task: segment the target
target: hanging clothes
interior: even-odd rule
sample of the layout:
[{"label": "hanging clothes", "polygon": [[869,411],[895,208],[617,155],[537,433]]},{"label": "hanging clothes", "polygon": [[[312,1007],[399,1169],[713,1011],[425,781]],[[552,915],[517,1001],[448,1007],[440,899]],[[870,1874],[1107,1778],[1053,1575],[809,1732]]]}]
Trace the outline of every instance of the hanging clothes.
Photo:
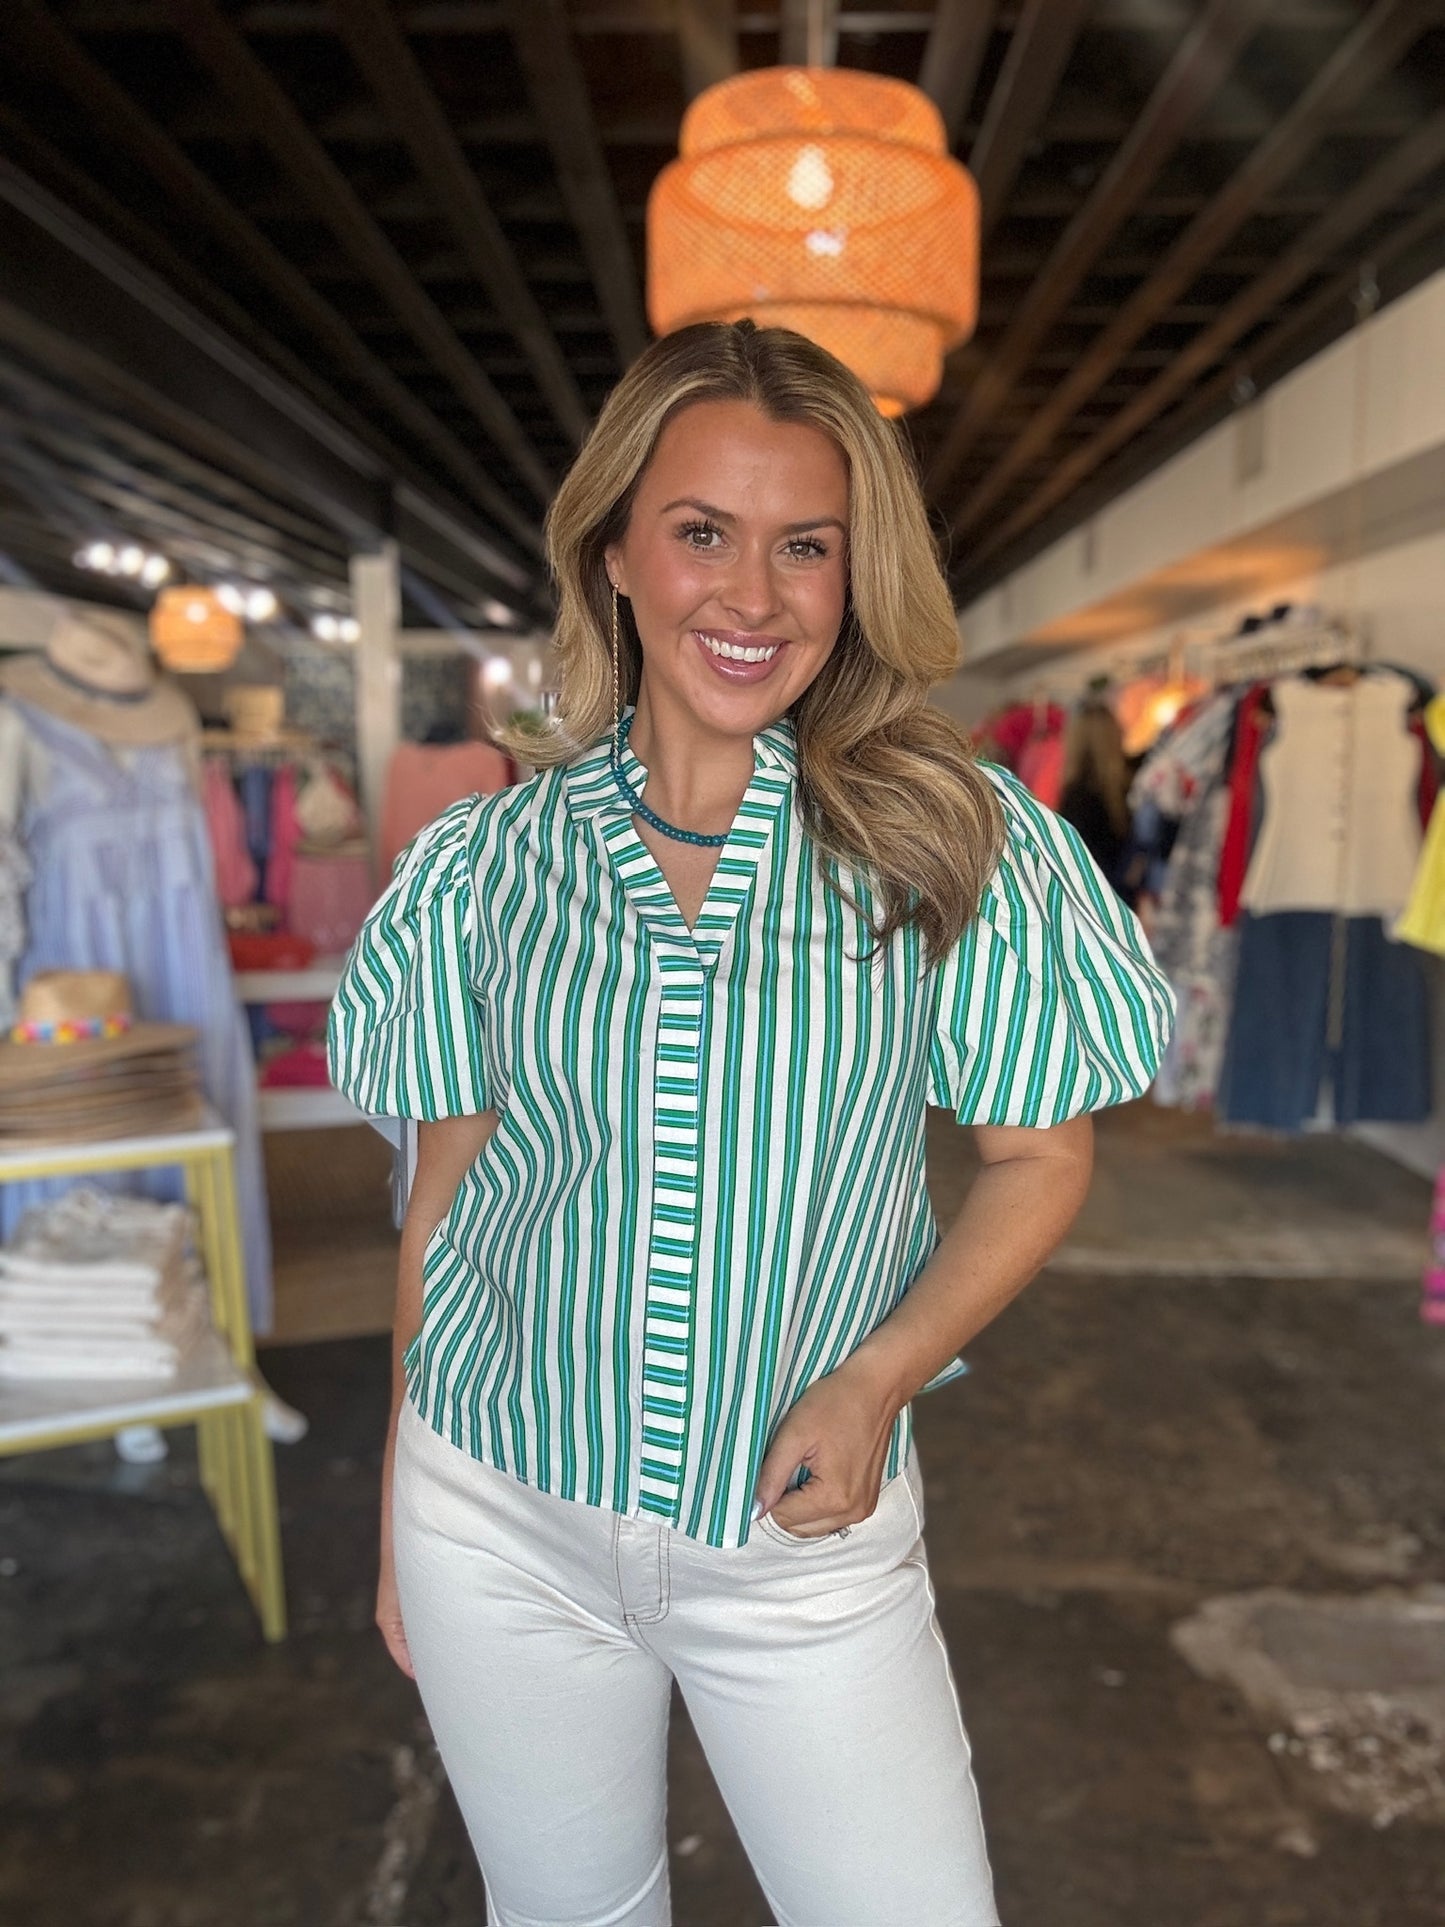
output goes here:
[{"label": "hanging clothes", "polygon": [[301,833],[296,813],[297,788],[294,768],[286,763],[275,772],[271,795],[270,849],[265,882],[266,900],[284,912],[290,900],[294,857]]},{"label": "hanging clothes", "polygon": [[13,1022],[15,1003],[15,970],[25,946],[24,898],[32,876],[30,863],[17,835],[0,826],[0,1035]]},{"label": "hanging clothes", "polygon": [[244,822],[246,843],[257,873],[257,896],[268,901],[266,878],[271,849],[271,810],[273,771],[267,764],[254,762],[244,764],[237,772],[235,780]]},{"label": "hanging clothes", "polygon": [[1327,1084],[1333,1121],[1341,1126],[1364,1122],[1422,1123],[1431,1113],[1428,989],[1417,953],[1388,939],[1379,917],[1337,918],[1322,912],[1290,911],[1257,917],[1241,916],[1235,1004],[1219,1092],[1219,1114],[1231,1123],[1293,1132],[1315,1119]]},{"label": "hanging clothes", "polygon": [[257,870],[246,843],[244,816],[227,767],[220,759],[209,757],[204,762],[202,778],[202,802],[211,847],[218,899],[224,909],[236,908],[253,902],[257,887]]},{"label": "hanging clothes", "polygon": [[1150,935],[1156,960],[1169,978],[1178,1003],[1177,1025],[1153,1092],[1156,1101],[1179,1109],[1204,1110],[1214,1103],[1228,1036],[1237,958],[1237,939],[1220,923],[1216,884],[1220,849],[1229,808],[1228,774],[1237,707],[1237,697],[1227,692],[1209,699],[1163,737],[1136,777],[1130,796],[1138,812],[1176,825],[1159,885]]},{"label": "hanging clothes", "polygon": [[[1228,1122],[1292,1131],[1305,1127],[1327,1097],[1334,1122],[1422,1122],[1430,1110],[1428,995],[1420,958],[1387,934],[1405,904],[1420,849],[1420,748],[1408,716],[1418,694],[1414,680],[1389,669],[1365,672],[1343,685],[1291,676],[1271,685],[1272,733],[1263,741],[1268,718],[1256,703],[1250,721],[1262,742],[1252,820],[1259,823],[1238,897],[1242,907],[1233,1015],[1220,1082],[1219,1109]],[[1238,752],[1231,780],[1236,858],[1242,787]]]},{"label": "hanging clothes", "polygon": [[[1393,933],[1398,940],[1445,957],[1445,800],[1437,795],[1407,903]],[[1435,697],[1426,709],[1424,723],[1434,747],[1445,756],[1445,695]]]},{"label": "hanging clothes", "polygon": [[1241,893],[1250,860],[1257,815],[1258,762],[1274,720],[1269,704],[1270,684],[1261,680],[1245,690],[1237,705],[1234,729],[1234,744],[1229,775],[1230,804],[1220,851],[1217,885],[1220,922],[1225,927],[1233,926],[1239,915]]},{"label": "hanging clothes", "polygon": [[1030,738],[1018,755],[1017,774],[1037,800],[1052,809],[1057,810],[1062,796],[1064,761],[1064,740],[1062,729],[1044,729]]},{"label": "hanging clothes", "polygon": [[1420,747],[1408,724],[1415,691],[1405,677],[1387,671],[1371,673],[1344,687],[1287,678],[1272,685],[1275,733],[1259,759],[1265,814],[1240,895],[1241,905],[1257,916],[1284,911],[1332,911],[1348,916],[1397,917],[1405,906],[1422,845],[1418,806]]},{"label": "hanging clothes", "polygon": [[[25,903],[26,937],[17,975],[21,986],[40,970],[88,968],[122,972],[129,981],[138,1016],[196,1027],[205,1094],[236,1133],[235,1168],[248,1293],[255,1330],[270,1330],[272,1249],[257,1115],[254,1065],[227,955],[207,823],[180,747],[155,744],[114,752],[84,730],[12,697],[24,730],[44,755],[45,781],[23,794],[17,833],[34,873]],[[68,1187],[68,1180],[36,1180],[0,1187],[0,1238],[9,1236],[28,1207],[46,1202]],[[183,1195],[178,1172],[129,1173],[114,1186],[172,1203]]]},{"label": "hanging clothes", "polygon": [[487,742],[467,741],[449,745],[403,743],[394,751],[388,768],[382,808],[378,870],[381,882],[390,878],[398,856],[419,832],[453,804],[473,795],[492,794],[508,786],[511,778],[511,764],[503,752]]}]

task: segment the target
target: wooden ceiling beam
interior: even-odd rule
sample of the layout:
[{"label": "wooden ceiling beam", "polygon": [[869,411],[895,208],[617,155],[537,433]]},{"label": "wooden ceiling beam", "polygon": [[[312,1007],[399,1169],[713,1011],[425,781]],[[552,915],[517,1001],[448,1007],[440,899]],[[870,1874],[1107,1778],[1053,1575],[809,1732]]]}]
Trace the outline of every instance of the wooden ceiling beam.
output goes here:
[{"label": "wooden ceiling beam", "polygon": [[80,477],[79,486],[97,498],[123,505],[140,497],[175,530],[186,520],[257,548],[280,541],[305,554],[320,568],[323,562],[345,574],[346,551],[343,545],[326,540],[330,532],[291,515],[284,523],[277,518],[272,502],[256,500],[257,513],[249,514],[220,502],[192,486],[183,487],[105,448],[97,437],[82,436],[45,420],[29,419],[23,425],[26,437]]},{"label": "wooden ceiling beam", "polygon": [[981,192],[983,233],[987,235],[1001,218],[1030,144],[1043,121],[1085,23],[1092,0],[1025,0],[967,164]]},{"label": "wooden ceiling beam", "polygon": [[[154,179],[186,216],[214,234],[223,247],[333,355],[339,365],[433,456],[495,524],[533,554],[542,554],[541,532],[495,484],[475,456],[357,339],[333,307],[316,293],[310,282],[247,221],[191,160],[53,18],[39,0],[12,0],[0,13],[0,45],[9,45],[13,58],[47,74],[75,100],[114,144]],[[514,586],[525,580],[512,557],[496,551],[497,567],[517,572]],[[398,457],[399,472],[406,473],[410,464]]]},{"label": "wooden ceiling beam", "polygon": [[[506,7],[501,0],[420,0],[407,8],[406,25],[413,34],[473,38],[506,30]],[[170,30],[164,0],[71,0],[66,18],[75,31],[161,33]],[[250,0],[237,17],[245,30],[277,36],[330,32],[335,15],[327,0]],[[613,5],[580,15],[574,29],[581,37],[673,32],[670,10],[654,0],[615,0]],[[839,30],[846,34],[913,34],[931,31],[939,8],[871,8],[845,5],[839,11]],[[1350,26],[1358,16],[1358,0],[1279,0],[1273,22],[1284,29],[1325,30]],[[1157,32],[1158,20],[1136,0],[1098,0],[1097,25],[1116,31]],[[738,12],[738,30],[751,35],[778,31],[779,6],[744,5]],[[955,0],[939,0],[939,5],[953,5]]]},{"label": "wooden ceiling beam", "polygon": [[[1257,381],[1262,391],[1339,336],[1360,284],[1363,262],[1358,261],[1284,314],[1274,325],[1193,392],[1182,405],[1110,461],[1077,500],[989,556],[988,563],[975,568],[972,560],[957,582],[961,602],[971,601],[1068,531],[1085,515],[1093,514],[1240,408],[1241,386],[1253,395]],[[1445,198],[1437,197],[1368,248],[1368,266],[1381,276],[1397,260],[1432,242],[1437,259],[1445,254]]]},{"label": "wooden ceiling beam", "polygon": [[[400,526],[415,491],[374,448],[351,437],[332,414],[316,407],[179,296],[165,282],[10,163],[0,161],[0,255],[7,263],[0,303],[0,338],[14,353],[0,358],[0,385],[39,395],[50,412],[80,416],[88,434],[102,420],[107,435],[136,445],[129,423],[146,424],[152,459],[174,472],[237,479],[283,511],[270,519],[281,530],[289,503],[338,532],[345,545],[367,547]],[[433,528],[451,523],[439,553],[469,555],[482,582],[504,584],[495,593],[520,608],[540,601],[538,576],[497,551],[463,510],[453,515],[429,489],[425,498]],[[437,538],[411,533],[403,539],[404,554],[424,575],[439,551]],[[52,382],[42,385],[27,371],[49,369]]]},{"label": "wooden ceiling beam", "polygon": [[405,143],[441,215],[531,367],[536,382],[559,424],[575,444],[581,442],[590,424],[590,412],[543,313],[523,275],[506,234],[424,72],[389,0],[347,0],[334,11],[336,25],[371,90]]},{"label": "wooden ceiling beam", "polygon": [[1445,116],[1436,115],[1366,175],[1282,255],[1268,272],[1249,285],[1185,346],[1161,373],[1082,447],[1051,467],[1047,480],[977,549],[980,561],[1037,523],[1115,452],[1153,425],[1191,383],[1222,360],[1234,343],[1276,309],[1329,258],[1416,185],[1445,166]]},{"label": "wooden ceiling beam", "polygon": [[1428,8],[1421,0],[1380,0],[1339,45],[1294,104],[1171,247],[1152,276],[1122,305],[1115,319],[1078,359],[1052,399],[954,514],[951,527],[959,533],[974,529],[1029,463],[1040,458],[1067,423],[1164,312],[1208,266],[1211,259],[1308,156],[1340,112],[1344,112],[1401,59],[1428,24]]},{"label": "wooden ceiling beam", "polygon": [[506,401],[477,366],[442,314],[310,129],[288,95],[253,52],[229,17],[211,0],[168,0],[174,22],[192,54],[240,110],[258,139],[405,320],[418,341],[467,404],[486,434],[540,503],[549,498],[554,480]]},{"label": "wooden ceiling beam", "polygon": [[677,29],[685,91],[689,99],[737,73],[740,64],[739,57],[736,0],[677,0]]},{"label": "wooden ceiling beam", "polygon": [[940,0],[935,9],[918,78],[918,86],[933,100],[943,119],[949,148],[955,147],[965,124],[994,26],[997,0]]},{"label": "wooden ceiling beam", "polygon": [[167,282],[202,310],[211,313],[239,341],[283,373],[288,380],[357,436],[386,455],[387,447],[378,437],[374,425],[356,412],[298,356],[255,322],[252,312],[203,275],[187,255],[142,220],[8,108],[0,107],[0,132],[46,184],[59,189],[65,201],[163,275]]},{"label": "wooden ceiling beam", "polygon": [[1110,241],[1143,200],[1159,172],[1229,72],[1272,0],[1210,0],[1150,95],[1128,135],[1030,287],[1005,338],[988,361],[929,467],[926,486],[935,498],[943,492],[987,423],[997,413],[1034,353]]},{"label": "wooden ceiling beam", "polygon": [[830,67],[836,64],[838,44],[838,0],[782,0],[779,12],[779,64],[786,66],[807,66]]},{"label": "wooden ceiling beam", "polygon": [[578,58],[563,0],[506,0],[513,41],[534,106],[547,135],[557,173],[603,311],[624,366],[640,353],[648,339],[633,252],[597,131],[585,78]]}]

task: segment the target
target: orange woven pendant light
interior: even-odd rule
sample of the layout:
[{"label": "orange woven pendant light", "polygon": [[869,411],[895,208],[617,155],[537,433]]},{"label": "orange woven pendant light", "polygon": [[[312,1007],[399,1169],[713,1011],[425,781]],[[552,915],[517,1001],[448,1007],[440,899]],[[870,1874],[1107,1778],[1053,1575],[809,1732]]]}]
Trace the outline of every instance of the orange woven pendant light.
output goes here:
[{"label": "orange woven pendant light", "polygon": [[862,377],[883,413],[895,415],[928,401],[940,385],[944,354],[974,331],[978,300],[979,206],[976,186],[965,169],[949,157],[942,120],[928,97],[906,82],[836,68],[782,67],[739,74],[698,95],[683,120],[679,154],[652,186],[647,215],[649,319],[660,335],[701,320],[751,319],[800,331],[836,355]]},{"label": "orange woven pendant light", "polygon": [[241,620],[209,588],[176,586],[162,590],[151,610],[148,629],[157,656],[167,668],[180,673],[214,673],[231,665],[245,641]]}]

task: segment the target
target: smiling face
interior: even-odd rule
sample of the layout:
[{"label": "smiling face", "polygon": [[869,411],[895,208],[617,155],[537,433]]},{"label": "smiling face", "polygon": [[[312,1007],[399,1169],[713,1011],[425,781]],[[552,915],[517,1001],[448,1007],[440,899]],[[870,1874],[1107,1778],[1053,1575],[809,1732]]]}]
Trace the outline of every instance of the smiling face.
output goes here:
[{"label": "smiling face", "polygon": [[819,674],[836,644],[846,607],[849,482],[844,457],[833,439],[811,425],[773,421],[751,403],[730,400],[697,402],[667,423],[637,490],[626,533],[605,552],[609,576],[631,605],[645,660],[643,673],[653,714],[689,713],[704,727],[726,734],[754,734],[783,715]]}]

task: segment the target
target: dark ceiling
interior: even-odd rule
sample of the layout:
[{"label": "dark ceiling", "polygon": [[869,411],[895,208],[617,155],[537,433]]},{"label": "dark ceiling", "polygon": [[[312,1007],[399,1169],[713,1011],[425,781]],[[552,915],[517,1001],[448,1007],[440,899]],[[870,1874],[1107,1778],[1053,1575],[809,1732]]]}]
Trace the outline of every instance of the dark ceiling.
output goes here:
[{"label": "dark ceiling", "polygon": [[546,498],[610,385],[648,337],[642,303],[644,203],[692,93],[736,69],[804,59],[821,26],[824,59],[920,82],[981,185],[985,231],[978,335],[950,359],[940,396],[908,421],[960,601],[975,593],[1351,324],[1362,279],[1386,300],[1445,262],[1445,6],[1426,0],[958,0],[934,6],[619,0],[3,0],[0,35],[0,569],[73,593],[69,556],[86,536],[119,534],[160,546],[200,579],[228,568],[275,580],[284,593],[344,587],[347,550],[396,536],[414,610],[475,621],[546,610],[538,530]]}]

